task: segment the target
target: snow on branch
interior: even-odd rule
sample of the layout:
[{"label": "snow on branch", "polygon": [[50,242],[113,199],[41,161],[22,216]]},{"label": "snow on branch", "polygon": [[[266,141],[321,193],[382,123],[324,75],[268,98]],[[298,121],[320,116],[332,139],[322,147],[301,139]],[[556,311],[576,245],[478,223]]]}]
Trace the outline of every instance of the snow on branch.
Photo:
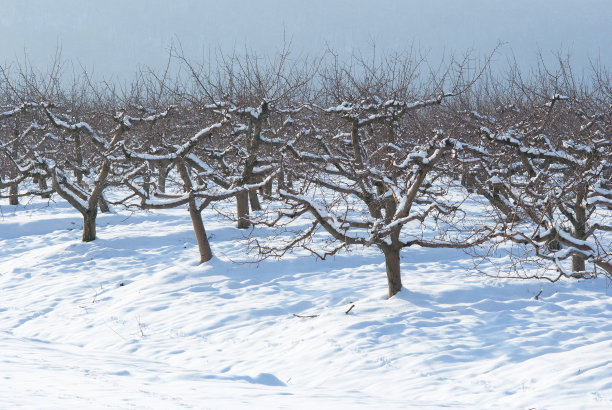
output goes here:
[{"label": "snow on branch", "polygon": [[34,109],[36,108],[40,108],[41,104],[30,102],[26,102],[16,107],[11,110],[0,112],[0,119],[8,118],[13,116],[21,112],[23,112],[30,108]]}]

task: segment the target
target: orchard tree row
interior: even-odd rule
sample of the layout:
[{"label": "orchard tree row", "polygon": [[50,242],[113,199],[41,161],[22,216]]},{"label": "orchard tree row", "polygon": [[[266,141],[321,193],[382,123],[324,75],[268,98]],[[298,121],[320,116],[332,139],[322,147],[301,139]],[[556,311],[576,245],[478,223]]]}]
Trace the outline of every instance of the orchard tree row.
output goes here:
[{"label": "orchard tree row", "polygon": [[[288,51],[271,60],[251,55],[219,57],[214,63],[197,64],[178,54],[170,60],[181,68],[176,75],[144,71],[131,86],[95,83],[84,73],[67,82],[58,63],[45,75],[24,67],[2,67],[0,83],[0,195],[14,205],[27,196],[61,197],[83,215],[83,242],[96,239],[96,215],[117,206],[132,209],[159,209],[187,206],[203,264],[213,257],[201,212],[215,202],[231,202],[236,210],[229,216],[240,230],[263,224],[277,231],[274,240],[258,237],[255,229],[247,236],[260,257],[280,257],[298,247],[324,258],[348,247],[376,247],[384,254],[390,297],[401,289],[400,250],[409,247],[461,248],[484,256],[506,249],[513,262],[505,275],[524,278],[589,278],[612,273],[612,81],[605,69],[594,70],[591,76],[576,77],[564,59],[553,69],[542,65],[527,75],[512,67],[502,75],[491,73],[488,60],[476,69],[470,57],[434,67],[410,54],[343,60],[331,53],[319,59],[292,58]],[[296,230],[296,219],[309,221],[306,229]]]}]

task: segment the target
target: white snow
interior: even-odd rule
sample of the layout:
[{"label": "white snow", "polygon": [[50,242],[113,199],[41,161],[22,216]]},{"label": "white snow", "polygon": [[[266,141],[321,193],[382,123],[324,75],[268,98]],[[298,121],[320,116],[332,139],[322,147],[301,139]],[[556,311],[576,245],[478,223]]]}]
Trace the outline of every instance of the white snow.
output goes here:
[{"label": "white snow", "polygon": [[[202,213],[216,258],[198,267],[198,251],[186,208],[150,212],[99,214],[97,241],[80,243],[82,216],[55,195],[56,204],[36,199],[25,205],[0,207],[0,408],[101,408],[301,408],[305,409],[414,408],[563,408],[612,409],[612,288],[604,278],[587,281],[568,280],[555,283],[492,279],[477,275],[470,256],[455,250],[410,248],[402,252],[403,291],[391,299],[385,299],[387,289],[383,256],[374,248],[357,248],[324,261],[288,254],[283,260],[249,264],[243,234],[209,208]],[[492,275],[506,262],[500,258],[495,264],[479,266]],[[251,234],[263,237],[271,232],[259,227]],[[310,319],[293,315],[319,315]]]}]

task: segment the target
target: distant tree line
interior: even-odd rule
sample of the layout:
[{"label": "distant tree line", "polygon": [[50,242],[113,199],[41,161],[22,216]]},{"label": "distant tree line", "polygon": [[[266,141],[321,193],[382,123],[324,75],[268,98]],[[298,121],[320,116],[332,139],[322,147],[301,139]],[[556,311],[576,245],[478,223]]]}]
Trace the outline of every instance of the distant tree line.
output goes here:
[{"label": "distant tree line", "polygon": [[[182,68],[178,75],[145,71],[129,87],[95,82],[84,72],[66,85],[59,61],[44,75],[24,66],[0,68],[0,196],[14,206],[26,196],[61,197],[83,215],[83,242],[96,239],[96,215],[117,206],[133,209],[163,209],[187,205],[203,264],[213,257],[201,212],[215,202],[234,202],[236,211],[229,216],[240,230],[264,224],[277,230],[274,239],[258,237],[255,229],[247,235],[260,257],[280,257],[299,247],[323,258],[349,247],[376,247],[384,254],[390,298],[401,289],[400,252],[405,247],[460,248],[487,257],[505,249],[513,261],[504,276],[549,279],[612,276],[612,80],[606,69],[594,69],[590,77],[577,77],[565,59],[552,68],[541,65],[527,75],[512,67],[502,75],[491,72],[488,60],[475,69],[470,56],[434,67],[410,53],[368,58],[354,56],[344,60],[330,53],[318,59],[293,58],[287,50],[272,59],[249,54],[224,56],[199,65],[176,53],[171,60]],[[297,220],[308,220],[307,229],[296,230]]]}]

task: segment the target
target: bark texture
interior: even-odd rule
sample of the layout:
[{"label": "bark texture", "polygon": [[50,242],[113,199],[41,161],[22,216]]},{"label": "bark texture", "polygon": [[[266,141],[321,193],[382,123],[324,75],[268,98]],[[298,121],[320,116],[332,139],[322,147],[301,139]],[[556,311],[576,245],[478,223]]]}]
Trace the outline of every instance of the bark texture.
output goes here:
[{"label": "bark texture", "polygon": [[12,205],[17,205],[19,204],[18,193],[18,184],[11,184],[9,188],[9,204]]},{"label": "bark texture", "polygon": [[237,227],[239,229],[248,229],[251,225],[249,217],[249,199],[248,192],[244,191],[236,195],[237,213],[237,220],[238,218]]},{"label": "bark texture", "polygon": [[390,298],[399,292],[402,288],[401,274],[400,267],[400,250],[395,248],[387,247],[389,248],[383,249],[385,260],[386,271],[388,283],[388,297]]},{"label": "bark texture", "polygon": [[204,263],[210,260],[213,256],[203,222],[201,214],[196,207],[195,200],[191,199],[189,205],[189,211],[194,231],[198,245],[200,256],[200,263]]},{"label": "bark texture", "polygon": [[88,242],[92,241],[96,239],[96,223],[97,209],[89,210],[83,214],[83,225],[82,242]]}]

